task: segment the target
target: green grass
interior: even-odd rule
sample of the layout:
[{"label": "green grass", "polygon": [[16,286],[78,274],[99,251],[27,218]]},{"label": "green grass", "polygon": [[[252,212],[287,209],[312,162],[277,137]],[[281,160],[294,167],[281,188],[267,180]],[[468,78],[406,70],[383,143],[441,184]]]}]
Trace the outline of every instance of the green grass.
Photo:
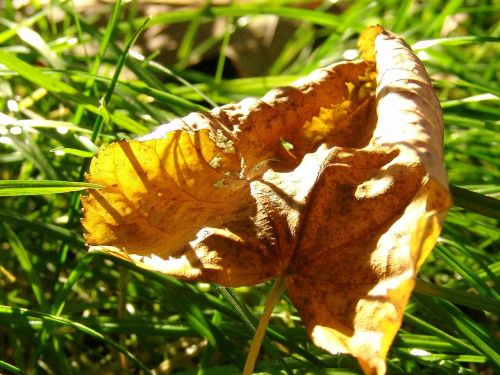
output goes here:
[{"label": "green grass", "polygon": [[[498,316],[500,309],[500,201],[500,75],[498,5],[487,1],[345,1],[317,3],[306,8],[291,8],[292,1],[262,1],[256,4],[164,10],[148,18],[139,4],[131,3],[102,4],[86,11],[74,7],[75,1],[52,1],[45,7],[34,1],[18,10],[14,1],[5,0],[0,7],[0,260],[0,373],[50,374],[125,373],[125,367],[130,373],[233,374],[242,368],[256,322],[264,306],[270,284],[231,290],[201,283],[187,284],[96,253],[88,254],[81,236],[79,194],[89,159],[102,144],[147,133],[160,124],[187,113],[265,93],[270,88],[290,82],[316,68],[344,59],[343,52],[355,48],[357,34],[368,25],[379,23],[404,37],[418,52],[430,74],[443,107],[445,123],[445,159],[455,205],[448,215],[441,239],[419,275],[416,290],[405,313],[405,320],[387,359],[391,373],[427,374],[492,374],[500,368]],[[331,356],[311,344],[291,303],[284,296],[275,309],[256,371],[274,374],[359,374],[357,363],[348,355]],[[224,49],[259,42],[250,31],[257,15],[279,16],[276,32],[288,27],[274,53],[255,55],[224,54]],[[157,26],[172,35],[170,42],[163,41],[158,47],[147,47]],[[258,76],[241,76],[246,58],[260,67]],[[210,33],[215,18],[227,22],[221,33]],[[142,57],[128,51],[134,45],[142,51]]]}]

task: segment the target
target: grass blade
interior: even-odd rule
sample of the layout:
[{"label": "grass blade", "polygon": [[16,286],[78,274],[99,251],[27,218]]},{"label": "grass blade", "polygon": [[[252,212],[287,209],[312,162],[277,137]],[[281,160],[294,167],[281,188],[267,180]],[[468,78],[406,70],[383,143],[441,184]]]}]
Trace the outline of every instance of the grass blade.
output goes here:
[{"label": "grass blade", "polygon": [[18,368],[4,361],[0,360],[0,368],[1,368],[8,371],[13,374],[18,375],[22,375],[27,374]]},{"label": "grass blade", "polygon": [[466,280],[468,284],[474,288],[481,296],[485,297],[489,297],[498,299],[498,294],[479,277],[475,273],[473,269],[466,264],[465,260],[457,256],[444,245],[447,243],[440,243],[435,250],[436,255],[441,259],[443,259],[453,270],[459,274]]},{"label": "grass blade", "polygon": [[495,364],[496,366],[500,367],[500,343],[491,334],[487,332],[460,310],[447,301],[439,300],[432,297],[425,297],[422,295],[417,298],[422,300],[426,308],[431,309],[436,316],[441,320],[445,321],[452,325],[457,331]]},{"label": "grass blade", "polygon": [[465,292],[461,292],[429,283],[420,279],[417,280],[415,288],[415,293],[430,296],[438,297],[459,305],[466,306],[473,309],[489,311],[495,314],[500,314],[500,301],[493,299]]},{"label": "grass blade", "polygon": [[90,158],[94,156],[96,152],[82,150],[73,148],[64,147],[60,147],[55,149],[49,150],[57,154],[63,154],[77,156],[83,158]]},{"label": "grass blade", "polygon": [[87,189],[99,189],[103,187],[102,185],[88,183],[64,181],[46,180],[4,180],[0,182],[0,196],[11,196],[34,195],[44,195],[79,191]]},{"label": "grass blade", "polygon": [[31,258],[19,238],[8,224],[2,223],[3,230],[10,245],[16,256],[30,283],[33,293],[38,304],[44,311],[47,311],[48,306],[45,298],[43,285],[39,276],[39,270],[34,267],[32,263]]},{"label": "grass blade", "polygon": [[500,219],[500,200],[481,194],[459,187],[454,185],[450,185],[450,191],[452,194],[453,200],[455,205],[480,214],[498,219]]},{"label": "grass blade", "polygon": [[468,353],[480,354],[480,351],[479,351],[464,340],[459,339],[445,332],[433,325],[409,313],[404,313],[404,322],[443,341],[448,343],[459,349]]},{"label": "grass blade", "polygon": [[31,119],[19,120],[13,119],[9,120],[5,119],[0,119],[0,125],[9,126],[16,126],[27,129],[32,128],[39,128],[60,129],[64,131],[70,131],[89,134],[92,132],[90,130],[80,127],[70,122],[49,120],[41,119]]},{"label": "grass blade", "polygon": [[[116,85],[120,74],[124,65],[128,52],[146,26],[150,18],[147,18],[141,26],[137,29],[133,35],[129,40],[123,52],[120,56],[117,62],[116,66],[115,71],[111,80],[110,84],[102,101],[106,105],[108,105],[115,90]],[[97,139],[102,129],[102,126],[104,119],[103,115],[97,118],[93,128],[92,136],[91,137],[91,141],[95,142]],[[118,5],[114,8],[118,10]],[[116,2],[118,4],[121,2]],[[114,11],[113,15],[116,13]]]},{"label": "grass blade", "polygon": [[77,234],[74,231],[52,224],[29,219],[9,210],[4,210],[0,209],[0,219],[4,222],[14,224],[26,229],[29,229],[41,235],[45,235],[53,239],[59,239],[78,248],[84,248],[84,243],[82,238]]},{"label": "grass blade", "polygon": [[13,55],[3,50],[0,50],[0,63],[19,74],[27,80],[34,83],[39,86],[44,88],[51,92],[56,94],[69,95],[72,97],[79,97],[77,90],[61,81],[42,73],[40,69],[36,68]]},{"label": "grass blade", "polygon": [[146,366],[131,353],[128,350],[117,343],[91,328],[84,325],[84,324],[76,322],[66,318],[22,308],[18,308],[0,305],[0,318],[8,320],[9,319],[19,319],[23,320],[26,317],[37,318],[47,324],[54,324],[64,326],[71,327],[82,333],[83,333],[105,343],[114,349],[122,353],[132,362],[148,374],[152,374],[148,367]]}]

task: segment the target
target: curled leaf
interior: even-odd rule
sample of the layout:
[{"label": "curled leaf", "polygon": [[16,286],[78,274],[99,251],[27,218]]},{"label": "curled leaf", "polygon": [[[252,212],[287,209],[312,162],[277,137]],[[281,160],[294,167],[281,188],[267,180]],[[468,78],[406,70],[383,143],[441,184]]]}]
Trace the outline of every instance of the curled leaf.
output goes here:
[{"label": "curled leaf", "polygon": [[443,128],[441,110],[428,76],[420,62],[404,42],[380,27],[368,29],[359,39],[364,61],[341,63],[319,70],[287,87],[272,90],[260,100],[250,99],[216,108],[206,113],[194,113],[165,125],[142,139],[114,143],[103,148],[92,162],[87,180],[107,187],[90,191],[83,201],[85,215],[86,241],[95,248],[111,252],[144,267],[188,280],[212,281],[225,286],[251,285],[284,276],[287,290],[314,342],[331,353],[346,352],[356,356],[365,373],[384,374],[386,354],[401,323],[403,311],[411,293],[418,268],[434,246],[450,201],[442,161]]}]

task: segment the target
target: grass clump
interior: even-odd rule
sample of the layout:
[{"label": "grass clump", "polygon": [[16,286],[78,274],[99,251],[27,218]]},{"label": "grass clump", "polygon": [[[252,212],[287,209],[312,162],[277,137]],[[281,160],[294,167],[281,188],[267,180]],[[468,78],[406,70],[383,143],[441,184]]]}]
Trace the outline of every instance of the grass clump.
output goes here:
[{"label": "grass clump", "polygon": [[[101,144],[145,134],[160,124],[191,111],[266,93],[270,88],[288,83],[318,67],[352,57],[357,36],[366,26],[377,23],[403,36],[414,47],[432,77],[445,114],[445,158],[455,204],[447,219],[440,242],[423,268],[403,324],[388,358],[389,372],[416,374],[492,374],[500,365],[498,334],[500,249],[500,172],[499,45],[500,27],[493,16],[500,9],[488,1],[340,1],[336,2],[266,1],[183,8],[164,5],[151,10],[145,3],[99,2],[84,6],[75,1],[25,2],[6,0],[0,6],[0,323],[0,368],[2,372],[51,374],[112,373],[233,374],[242,368],[256,321],[263,308],[269,285],[230,290],[204,284],[189,284],[143,270],[102,255],[86,254],[79,223],[79,192],[89,159]],[[332,356],[312,346],[292,305],[284,298],[277,306],[257,369],[263,373],[316,374],[360,372],[353,358],[344,355]]]}]

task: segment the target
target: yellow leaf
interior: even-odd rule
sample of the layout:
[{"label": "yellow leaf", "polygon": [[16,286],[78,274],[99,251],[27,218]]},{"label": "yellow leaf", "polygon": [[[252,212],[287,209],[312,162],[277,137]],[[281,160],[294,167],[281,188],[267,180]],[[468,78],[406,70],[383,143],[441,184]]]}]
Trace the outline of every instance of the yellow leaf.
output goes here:
[{"label": "yellow leaf", "polygon": [[[359,40],[365,61],[341,63],[319,70],[287,87],[273,90],[259,100],[252,99],[216,108],[206,113],[194,113],[166,125],[142,139],[118,142],[102,148],[91,165],[87,180],[107,187],[90,191],[83,201],[87,243],[95,248],[111,252],[140,266],[188,280],[208,281],[231,287],[257,284],[273,278],[284,277],[289,296],[298,309],[308,333],[316,344],[332,353],[345,352],[356,356],[366,374],[384,374],[386,354],[401,323],[403,311],[411,293],[418,268],[434,246],[450,201],[442,158],[443,127],[441,110],[428,76],[421,63],[402,40],[378,26],[366,31]],[[283,147],[283,139],[294,146],[290,152]]]}]

